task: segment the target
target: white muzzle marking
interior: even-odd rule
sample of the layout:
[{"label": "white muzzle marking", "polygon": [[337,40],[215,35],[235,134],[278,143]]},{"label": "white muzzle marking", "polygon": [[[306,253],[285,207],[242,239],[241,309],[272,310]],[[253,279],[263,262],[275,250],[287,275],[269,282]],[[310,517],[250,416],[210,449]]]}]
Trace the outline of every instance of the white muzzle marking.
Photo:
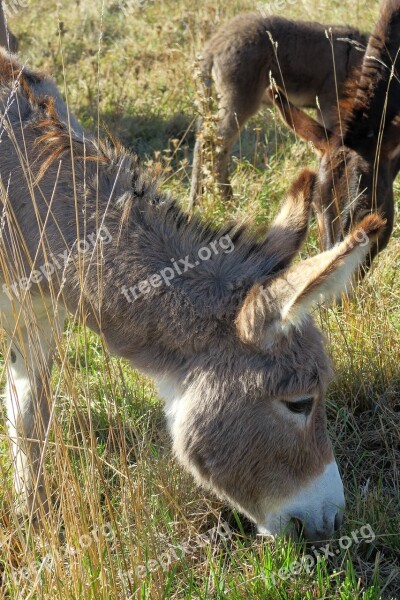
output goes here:
[{"label": "white muzzle marking", "polygon": [[305,537],[312,541],[322,540],[331,537],[341,523],[345,504],[343,485],[336,462],[334,461],[327,465],[323,473],[303,488],[294,496],[279,506],[275,512],[268,514],[263,524],[258,525],[259,534],[272,535],[287,532],[291,527],[291,522],[294,518],[302,523]]}]

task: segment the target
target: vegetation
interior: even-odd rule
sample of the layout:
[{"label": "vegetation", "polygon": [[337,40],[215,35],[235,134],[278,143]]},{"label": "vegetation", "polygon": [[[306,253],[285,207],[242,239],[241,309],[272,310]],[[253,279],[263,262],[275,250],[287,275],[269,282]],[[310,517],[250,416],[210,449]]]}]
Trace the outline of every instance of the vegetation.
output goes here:
[{"label": "vegetation", "polygon": [[[0,598],[20,599],[107,600],[131,598],[268,599],[395,599],[400,597],[400,528],[399,503],[400,424],[400,226],[398,222],[388,249],[374,262],[374,269],[354,295],[334,307],[323,306],[317,315],[325,335],[336,373],[328,394],[329,428],[345,484],[348,507],[341,534],[351,542],[328,541],[330,553],[319,552],[319,562],[304,557],[315,556],[318,550],[285,540],[270,541],[257,537],[250,524],[195,484],[173,458],[159,400],[150,380],[135,372],[127,363],[112,356],[99,338],[76,325],[66,328],[63,356],[58,357],[53,379],[58,403],[46,460],[46,472],[53,494],[52,515],[42,531],[35,532],[18,520],[13,507],[12,475],[4,409],[0,409]],[[25,7],[15,4],[8,21],[20,42],[20,56],[31,66],[52,72],[76,116],[92,131],[109,132],[137,152],[148,166],[160,171],[164,186],[185,205],[188,197],[195,122],[199,106],[194,75],[194,58],[211,32],[221,22],[243,10],[254,9],[255,3],[248,0],[124,0],[102,3],[94,0],[28,1]],[[312,149],[294,138],[269,109],[251,120],[236,148],[233,177],[235,201],[223,204],[212,184],[198,209],[215,222],[252,218],[258,230],[266,229],[285,190],[302,167],[317,165]],[[304,0],[279,1],[271,4],[281,15],[327,22],[348,22],[370,30],[377,13],[377,3],[370,0],[351,2]],[[319,248],[314,224],[304,254],[315,252]],[[208,534],[208,540],[200,543],[199,534]],[[399,183],[394,194],[399,208]]]}]

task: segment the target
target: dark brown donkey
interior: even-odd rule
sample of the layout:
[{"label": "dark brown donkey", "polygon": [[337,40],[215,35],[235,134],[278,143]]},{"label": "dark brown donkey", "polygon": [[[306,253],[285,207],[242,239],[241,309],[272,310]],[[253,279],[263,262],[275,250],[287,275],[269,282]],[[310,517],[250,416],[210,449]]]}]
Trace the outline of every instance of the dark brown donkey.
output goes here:
[{"label": "dark brown donkey", "polygon": [[361,68],[349,82],[347,98],[340,103],[338,125],[332,130],[328,130],[290,103],[280,89],[271,95],[285,122],[302,138],[312,143],[320,158],[319,170],[315,182],[313,193],[313,204],[317,215],[322,243],[325,249],[331,248],[358,222],[367,214],[378,211],[385,217],[387,223],[378,241],[373,247],[366,263],[367,269],[377,253],[387,245],[393,228],[394,212],[393,184],[400,167],[400,89],[399,74],[400,60],[399,56],[400,40],[400,0],[383,0],[377,22],[371,35]]},{"label": "dark brown donkey", "polygon": [[[216,157],[216,177],[224,197],[230,196],[232,192],[228,175],[229,153],[243,126],[260,108],[263,103],[271,104],[266,92],[272,78],[284,90],[288,97],[297,107],[316,108],[319,120],[329,127],[333,127],[335,117],[332,110],[343,95],[343,86],[355,66],[360,66],[368,37],[351,26],[326,25],[314,22],[294,21],[275,16],[266,17],[256,13],[242,13],[221,26],[207,43],[200,58],[201,82],[207,95],[214,85],[218,103],[217,130],[220,147]],[[200,126],[194,151],[190,209],[201,190],[202,157],[207,141]]]}]

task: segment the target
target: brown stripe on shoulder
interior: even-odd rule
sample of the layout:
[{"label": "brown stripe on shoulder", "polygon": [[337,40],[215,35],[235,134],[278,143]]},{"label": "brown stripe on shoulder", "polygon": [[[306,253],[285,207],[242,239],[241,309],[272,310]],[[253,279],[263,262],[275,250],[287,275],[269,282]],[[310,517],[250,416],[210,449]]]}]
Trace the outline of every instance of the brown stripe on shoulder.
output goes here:
[{"label": "brown stripe on shoulder", "polygon": [[10,83],[15,81],[20,78],[22,70],[21,66],[13,58],[13,57],[5,53],[0,52],[0,83]]},{"label": "brown stripe on shoulder", "polygon": [[35,145],[39,150],[39,154],[37,160],[42,162],[36,179],[36,184],[40,181],[48,169],[54,162],[68,151],[74,159],[89,161],[94,161],[105,164],[109,164],[110,160],[104,143],[100,141],[98,147],[89,139],[84,142],[73,137],[73,135],[66,124],[60,120],[56,108],[54,97],[35,97],[35,104],[43,111],[43,119],[37,122],[34,126],[39,136],[35,139]]},{"label": "brown stripe on shoulder", "polygon": [[32,89],[33,85],[38,84],[44,81],[46,77],[43,73],[30,71],[18,63],[14,58],[14,57],[4,52],[0,52],[0,83],[5,84],[12,85],[18,82],[23,91],[28,97],[31,100],[34,96]]},{"label": "brown stripe on shoulder", "polygon": [[38,119],[34,125],[37,135],[34,145],[40,150],[35,162],[41,164],[36,179],[36,184],[40,181],[49,167],[68,150],[75,159],[100,162],[106,164],[111,162],[104,142],[99,142],[98,146],[89,140],[85,143],[73,137],[67,125],[61,121],[57,112],[55,99],[50,96],[40,96],[35,93],[34,86],[46,81],[47,77],[44,73],[31,71],[20,65],[13,56],[0,50],[0,84],[11,86],[17,84],[21,92],[38,111]]}]

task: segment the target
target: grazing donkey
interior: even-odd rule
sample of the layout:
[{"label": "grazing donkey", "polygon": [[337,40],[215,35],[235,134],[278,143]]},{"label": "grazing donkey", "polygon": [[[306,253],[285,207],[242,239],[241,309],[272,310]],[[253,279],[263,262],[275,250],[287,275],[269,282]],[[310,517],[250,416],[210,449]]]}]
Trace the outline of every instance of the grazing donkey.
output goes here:
[{"label": "grazing donkey", "polygon": [[312,143],[320,158],[319,169],[313,193],[313,205],[317,215],[323,248],[328,249],[338,242],[367,214],[377,211],[385,217],[386,225],[367,259],[363,273],[367,270],[376,254],[387,245],[393,228],[394,216],[393,184],[400,167],[400,0],[383,0],[378,19],[370,38],[363,62],[361,67],[348,82],[346,98],[340,102],[338,124],[332,129],[328,130],[290,103],[281,89],[270,94],[285,122],[302,138]]},{"label": "grazing donkey", "polygon": [[[242,128],[249,118],[257,112],[263,102],[270,103],[266,90],[270,85],[272,77],[284,90],[290,100],[298,107],[317,108],[317,97],[320,107],[319,118],[328,128],[333,125],[335,116],[333,110],[343,92],[343,85],[353,69],[361,63],[368,37],[350,26],[324,25],[313,22],[292,21],[279,17],[265,17],[256,13],[243,13],[221,26],[207,44],[200,59],[201,82],[211,94],[211,82],[214,81],[219,106],[217,130],[221,146],[216,159],[216,177],[224,196],[229,197],[232,192],[228,176],[229,153]],[[191,209],[201,189],[202,152],[204,141],[201,130],[195,144],[190,205]],[[329,39],[326,33],[330,28]]]},{"label": "grazing donkey", "polygon": [[18,48],[18,43],[17,39],[13,33],[8,29],[5,18],[2,2],[0,0],[0,46],[7,48],[11,52],[16,52]]},{"label": "grazing donkey", "polygon": [[0,169],[3,209],[0,253],[2,281],[0,299],[2,323],[10,339],[6,394],[9,431],[20,506],[34,517],[46,510],[46,485],[41,466],[54,408],[49,381],[52,362],[67,310],[105,338],[109,348],[155,379],[165,400],[165,412],[177,457],[198,480],[254,520],[262,531],[275,533],[301,524],[308,539],[327,538],[340,525],[344,503],[343,488],[326,429],[325,389],[331,371],[323,341],[308,312],[322,295],[329,297],[342,291],[384,225],[379,216],[370,216],[336,248],[291,266],[307,233],[313,177],[306,169],[299,177],[265,239],[256,241],[244,227],[228,226],[218,229],[187,216],[176,202],[160,191],[132,154],[87,136],[68,114],[52,81],[25,69],[4,52],[0,54],[0,103],[2,119]]}]

